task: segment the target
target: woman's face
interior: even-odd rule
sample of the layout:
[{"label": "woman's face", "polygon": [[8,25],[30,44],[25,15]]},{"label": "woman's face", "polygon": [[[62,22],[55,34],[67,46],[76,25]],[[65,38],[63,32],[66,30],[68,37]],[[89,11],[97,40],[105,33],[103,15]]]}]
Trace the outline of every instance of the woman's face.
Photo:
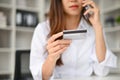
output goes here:
[{"label": "woman's face", "polygon": [[82,1],[84,0],[62,0],[63,7],[66,14],[72,16],[80,15],[80,14],[82,10]]}]

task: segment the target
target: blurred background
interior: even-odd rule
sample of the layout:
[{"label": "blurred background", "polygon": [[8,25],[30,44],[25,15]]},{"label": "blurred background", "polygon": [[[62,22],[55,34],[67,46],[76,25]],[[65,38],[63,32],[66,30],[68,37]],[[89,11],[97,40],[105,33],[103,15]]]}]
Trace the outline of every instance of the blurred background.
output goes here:
[{"label": "blurred background", "polygon": [[[0,0],[0,80],[33,80],[29,70],[29,61],[30,49],[31,41],[33,34],[35,28],[37,24],[45,20],[46,20],[48,11],[49,11],[50,0]],[[100,13],[101,17],[102,24],[104,28],[106,36],[106,40],[108,44],[109,47],[112,51],[118,58],[118,68],[116,69],[112,69],[110,73],[111,74],[106,77],[99,79],[102,80],[120,80],[120,37],[120,0],[94,0],[99,7],[101,11]]]}]

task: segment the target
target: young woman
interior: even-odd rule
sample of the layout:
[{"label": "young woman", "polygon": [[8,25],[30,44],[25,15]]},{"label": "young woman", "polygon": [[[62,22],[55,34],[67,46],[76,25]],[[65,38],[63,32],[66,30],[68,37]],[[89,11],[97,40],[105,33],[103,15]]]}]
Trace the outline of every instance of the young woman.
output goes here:
[{"label": "young woman", "polygon": [[[99,76],[104,76],[108,74],[111,67],[113,68],[116,67],[116,57],[108,48],[105,43],[103,28],[101,24],[99,15],[100,13],[98,8],[94,2],[90,0],[51,0],[51,3],[49,15],[49,19],[46,21],[42,23],[38,24],[38,25],[35,30],[32,41],[31,49],[30,64],[30,69],[34,78],[34,80],[47,80],[57,78],[74,78],[84,76],[89,76],[93,74],[93,73]],[[79,29],[87,29],[86,37],[84,39],[82,38],[78,40],[68,40],[62,39],[59,37],[63,35],[63,30],[77,30]],[[89,9],[84,12],[84,8],[86,5],[90,5],[92,7]],[[86,15],[90,13],[94,13],[90,15],[89,20],[84,17]]]}]

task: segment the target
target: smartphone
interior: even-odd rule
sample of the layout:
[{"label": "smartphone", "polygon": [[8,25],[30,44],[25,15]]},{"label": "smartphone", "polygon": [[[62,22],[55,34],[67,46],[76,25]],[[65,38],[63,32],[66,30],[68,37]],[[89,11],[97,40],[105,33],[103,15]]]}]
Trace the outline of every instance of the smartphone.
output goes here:
[{"label": "smartphone", "polygon": [[[93,14],[93,12],[89,12],[86,16],[85,14],[85,17],[88,21],[89,17]],[[89,5],[88,5],[83,8],[84,10],[84,12],[92,7]]]}]

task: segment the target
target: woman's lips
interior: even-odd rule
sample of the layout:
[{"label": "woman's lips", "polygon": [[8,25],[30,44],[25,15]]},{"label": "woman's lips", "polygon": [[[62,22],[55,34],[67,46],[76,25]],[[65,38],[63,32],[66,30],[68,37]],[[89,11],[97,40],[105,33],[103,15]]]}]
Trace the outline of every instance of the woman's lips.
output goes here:
[{"label": "woman's lips", "polygon": [[69,8],[76,9],[80,6],[76,5],[72,5],[73,6],[69,6],[71,7]]}]

